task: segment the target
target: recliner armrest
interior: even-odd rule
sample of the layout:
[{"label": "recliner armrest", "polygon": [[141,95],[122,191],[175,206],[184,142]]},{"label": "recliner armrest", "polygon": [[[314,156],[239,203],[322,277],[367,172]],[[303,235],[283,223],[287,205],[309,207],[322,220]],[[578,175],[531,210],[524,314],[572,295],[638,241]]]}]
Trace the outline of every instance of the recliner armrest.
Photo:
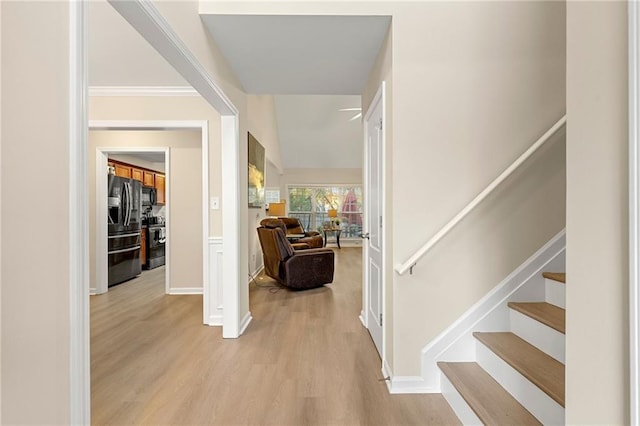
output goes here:
[{"label": "recliner armrest", "polygon": [[334,253],[332,249],[318,248],[298,251],[284,262],[284,268],[285,276],[283,280],[286,286],[300,289],[317,287],[332,282],[334,274]]}]

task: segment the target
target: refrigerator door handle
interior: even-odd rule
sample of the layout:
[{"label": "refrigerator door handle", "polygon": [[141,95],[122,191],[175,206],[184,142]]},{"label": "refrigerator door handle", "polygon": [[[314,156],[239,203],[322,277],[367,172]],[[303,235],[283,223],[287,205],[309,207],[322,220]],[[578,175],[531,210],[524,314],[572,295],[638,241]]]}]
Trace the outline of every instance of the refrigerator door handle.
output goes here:
[{"label": "refrigerator door handle", "polygon": [[124,183],[125,187],[126,201],[127,199],[126,206],[126,213],[124,226],[129,226],[130,222],[131,207],[130,188],[130,183],[126,182]]},{"label": "refrigerator door handle", "polygon": [[121,253],[128,252],[140,249],[142,247],[139,245],[134,247],[118,250],[108,252],[108,255]]},{"label": "refrigerator door handle", "polygon": [[122,183],[122,207],[123,211],[122,224],[124,226],[128,225],[127,224],[128,209],[127,202],[127,192],[126,183]]},{"label": "refrigerator door handle", "polygon": [[131,234],[114,235],[108,236],[108,239],[124,238],[129,237],[140,236],[140,233],[129,233]]}]

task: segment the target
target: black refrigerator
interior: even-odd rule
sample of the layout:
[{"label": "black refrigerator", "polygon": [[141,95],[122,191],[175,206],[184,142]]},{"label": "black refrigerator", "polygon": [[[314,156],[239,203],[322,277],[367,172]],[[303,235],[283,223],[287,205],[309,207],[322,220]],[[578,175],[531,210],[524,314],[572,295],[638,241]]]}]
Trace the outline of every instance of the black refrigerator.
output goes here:
[{"label": "black refrigerator", "polygon": [[135,277],[141,273],[141,190],[142,186],[141,182],[132,179],[109,175],[108,180],[108,286],[110,287]]}]

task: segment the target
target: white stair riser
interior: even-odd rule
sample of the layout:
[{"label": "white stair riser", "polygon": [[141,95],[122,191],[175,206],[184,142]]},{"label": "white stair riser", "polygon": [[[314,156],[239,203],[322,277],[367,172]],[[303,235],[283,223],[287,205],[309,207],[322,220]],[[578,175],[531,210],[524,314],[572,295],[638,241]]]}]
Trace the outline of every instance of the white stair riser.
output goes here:
[{"label": "white stair riser", "polygon": [[566,309],[565,294],[566,284],[555,281],[556,280],[545,279],[545,301],[556,306]]},{"label": "white stair riser", "polygon": [[565,362],[565,335],[538,321],[511,308],[510,317],[510,331],[517,335],[550,356],[564,364]]},{"label": "white stair riser", "polygon": [[465,425],[484,425],[464,399],[450,382],[446,375],[441,372],[440,374],[441,378],[441,390],[443,395],[460,421]]},{"label": "white stair riser", "polygon": [[565,419],[564,408],[513,368],[488,348],[478,341],[476,347],[477,362],[484,369],[521,404],[528,410],[541,422],[546,425],[564,425]]}]

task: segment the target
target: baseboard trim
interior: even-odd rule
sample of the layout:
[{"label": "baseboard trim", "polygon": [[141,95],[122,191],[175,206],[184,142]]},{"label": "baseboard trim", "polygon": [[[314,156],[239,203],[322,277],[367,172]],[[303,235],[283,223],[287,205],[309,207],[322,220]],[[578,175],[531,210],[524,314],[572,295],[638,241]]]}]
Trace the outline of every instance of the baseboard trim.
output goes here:
[{"label": "baseboard trim", "polygon": [[440,391],[426,386],[426,383],[421,376],[394,376],[391,368],[385,359],[383,360],[381,370],[382,375],[384,379],[390,394],[408,394],[431,393],[436,393]]},{"label": "baseboard trim", "polygon": [[425,380],[420,376],[395,376],[390,378],[387,382],[388,389],[391,394],[413,394],[440,393],[439,382],[437,388],[429,386]]},{"label": "baseboard trim", "polygon": [[[473,340],[470,336],[473,329],[482,321],[489,320],[491,314],[499,308],[512,295],[540,273],[545,266],[556,259],[564,252],[566,245],[565,230],[562,230],[493,289],[468,310],[456,321],[422,349],[422,368],[421,372],[424,383],[424,388],[436,392],[440,392],[440,372],[437,366],[438,361],[447,360],[447,355],[453,355],[456,361],[472,361],[475,355]],[[456,345],[455,355],[451,350]]]},{"label": "baseboard trim", "polygon": [[252,316],[250,311],[248,311],[245,315],[240,324],[240,335],[244,334],[244,333],[248,327],[252,320]]},{"label": "baseboard trim", "polygon": [[208,318],[208,322],[205,324],[208,326],[222,326],[223,324],[223,319],[222,315],[212,315]]},{"label": "baseboard trim", "polygon": [[190,288],[170,288],[168,294],[171,295],[202,295],[203,293],[203,288],[201,287],[194,287]]}]

